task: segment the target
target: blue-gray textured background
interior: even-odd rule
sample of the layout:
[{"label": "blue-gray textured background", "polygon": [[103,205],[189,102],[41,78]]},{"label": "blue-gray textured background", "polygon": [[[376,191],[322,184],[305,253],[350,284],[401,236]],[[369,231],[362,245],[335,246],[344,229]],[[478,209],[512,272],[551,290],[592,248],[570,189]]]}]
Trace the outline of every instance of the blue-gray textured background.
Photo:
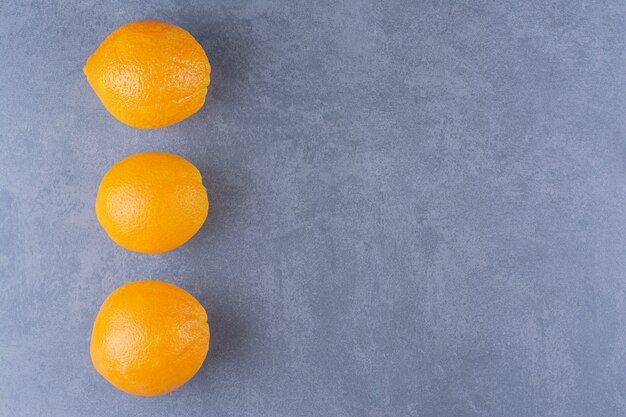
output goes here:
[{"label": "blue-gray textured background", "polygon": [[[609,417],[626,415],[626,4],[623,0],[316,1],[60,1],[2,0],[0,4],[0,415],[4,417],[165,416],[498,417]],[[194,293],[208,309],[212,334],[211,352],[199,374],[180,390],[159,398],[132,397],[113,388],[92,368],[88,348],[92,322],[106,294],[127,281],[149,278],[171,281]],[[155,17],[181,25],[198,38],[214,65],[207,105],[196,115],[173,127],[151,131],[129,128],[108,115],[81,73],[84,61],[110,32],[128,21]],[[110,166],[130,154],[149,150],[170,151],[190,159],[202,171],[212,204],[206,224],[192,241],[175,251],[154,257],[128,252],[111,242],[95,219],[94,200],[99,181]]]}]

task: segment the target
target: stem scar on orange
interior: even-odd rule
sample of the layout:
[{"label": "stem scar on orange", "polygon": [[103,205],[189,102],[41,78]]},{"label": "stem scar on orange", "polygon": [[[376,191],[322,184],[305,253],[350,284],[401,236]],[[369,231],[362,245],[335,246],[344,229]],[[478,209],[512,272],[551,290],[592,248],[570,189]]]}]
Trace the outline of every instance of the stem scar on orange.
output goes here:
[{"label": "stem scar on orange", "polygon": [[139,128],[160,128],[179,122],[197,112],[204,104],[210,79],[211,66],[203,48],[190,33],[175,25],[157,20],[144,20],[126,24],[109,35],[88,59],[83,69],[89,83],[107,110],[119,120],[128,125]]},{"label": "stem scar on orange", "polygon": [[128,283],[113,291],[103,303],[94,322],[90,347],[90,353],[94,367],[110,383],[126,393],[143,396],[157,396],[173,391],[189,381],[199,370],[208,352],[210,339],[210,332],[205,309],[191,294],[181,288],[166,282],[154,280],[147,280]]},{"label": "stem scar on orange", "polygon": [[99,187],[95,205],[97,218],[104,229],[114,242],[127,249],[139,252],[152,254],[165,252],[177,248],[193,237],[202,226],[208,214],[209,202],[206,190],[202,183],[202,177],[199,171],[192,163],[177,155],[159,152],[144,152],[127,157],[112,167],[104,176]]}]

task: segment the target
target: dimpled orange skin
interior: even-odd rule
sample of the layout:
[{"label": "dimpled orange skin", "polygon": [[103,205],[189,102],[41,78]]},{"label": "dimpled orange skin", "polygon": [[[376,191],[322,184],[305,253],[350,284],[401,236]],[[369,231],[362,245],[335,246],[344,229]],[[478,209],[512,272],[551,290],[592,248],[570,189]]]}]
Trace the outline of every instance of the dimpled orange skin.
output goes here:
[{"label": "dimpled orange skin", "polygon": [[96,200],[96,214],[99,222],[114,242],[127,249],[144,253],[160,253],[174,249],[191,239],[201,227],[208,215],[209,201],[200,173],[196,167],[184,158],[173,154],[157,152],[146,152],[129,156],[112,167],[105,175],[100,184]]},{"label": "dimpled orange skin", "polygon": [[210,81],[210,63],[202,47],[191,34],[176,25],[156,20],[146,20],[129,23],[121,27],[108,36],[86,62],[84,72],[89,83],[106,108],[111,114],[124,123],[137,128],[159,128],[174,124],[192,115],[203,106]]},{"label": "dimpled orange skin", "polygon": [[200,368],[208,352],[210,337],[210,332],[205,309],[191,294],[175,285],[155,280],[130,282],[112,292],[102,305],[94,323],[90,348],[90,353],[94,367],[110,383],[126,393],[143,396],[157,396],[173,391],[191,379]]}]

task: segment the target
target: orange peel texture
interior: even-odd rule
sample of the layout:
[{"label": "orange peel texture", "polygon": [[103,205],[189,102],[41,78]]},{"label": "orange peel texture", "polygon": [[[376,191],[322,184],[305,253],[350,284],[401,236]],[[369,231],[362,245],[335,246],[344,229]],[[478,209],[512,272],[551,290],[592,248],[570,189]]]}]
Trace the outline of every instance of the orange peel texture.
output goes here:
[{"label": "orange peel texture", "polygon": [[203,106],[210,81],[211,66],[203,48],[190,33],[175,25],[157,20],[144,20],[126,24],[109,35],[88,59],[83,69],[89,83],[107,110],[120,121],[128,125],[139,128],[161,128],[181,121],[195,113]]}]

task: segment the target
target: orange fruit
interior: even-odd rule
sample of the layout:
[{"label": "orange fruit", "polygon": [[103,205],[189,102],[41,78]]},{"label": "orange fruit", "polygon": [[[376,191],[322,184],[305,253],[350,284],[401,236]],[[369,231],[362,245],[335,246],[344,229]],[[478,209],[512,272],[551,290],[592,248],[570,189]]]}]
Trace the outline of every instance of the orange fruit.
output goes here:
[{"label": "orange fruit", "polygon": [[124,248],[143,253],[160,253],[174,249],[191,239],[201,227],[208,214],[209,202],[206,190],[203,185],[201,174],[194,165],[182,157],[168,153],[154,152],[146,152],[130,156],[117,163],[105,174],[99,186],[95,207],[98,220],[111,239]]},{"label": "orange fruit", "polygon": [[88,59],[83,70],[89,83],[108,111],[122,122],[137,128],[159,128],[179,122],[197,112],[204,104],[210,79],[210,63],[202,47],[191,34],[176,25],[156,20],[144,20],[126,24],[109,35]]},{"label": "orange fruit", "polygon": [[155,280],[146,280],[128,283],[113,291],[103,303],[94,322],[90,347],[90,353],[94,367],[110,383],[126,393],[144,396],[157,396],[173,391],[189,381],[199,370],[208,352],[210,335],[206,312],[202,305],[188,292],[172,284]]}]

